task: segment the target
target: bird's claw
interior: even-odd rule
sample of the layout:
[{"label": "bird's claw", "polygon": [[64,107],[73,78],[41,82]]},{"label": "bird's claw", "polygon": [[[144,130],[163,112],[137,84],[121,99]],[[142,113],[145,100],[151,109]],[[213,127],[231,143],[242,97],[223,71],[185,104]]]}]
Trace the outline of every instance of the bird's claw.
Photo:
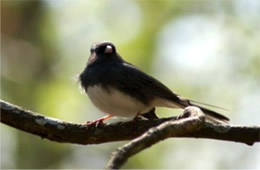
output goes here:
[{"label": "bird's claw", "polygon": [[111,115],[107,115],[107,116],[101,118],[94,121],[88,121],[85,123],[89,126],[92,126],[99,127],[99,126],[104,124],[104,121],[112,117]]},{"label": "bird's claw", "polygon": [[88,121],[85,123],[89,126],[93,126],[98,127],[103,124],[104,124],[104,120],[102,119],[97,119],[99,120],[92,121]]}]

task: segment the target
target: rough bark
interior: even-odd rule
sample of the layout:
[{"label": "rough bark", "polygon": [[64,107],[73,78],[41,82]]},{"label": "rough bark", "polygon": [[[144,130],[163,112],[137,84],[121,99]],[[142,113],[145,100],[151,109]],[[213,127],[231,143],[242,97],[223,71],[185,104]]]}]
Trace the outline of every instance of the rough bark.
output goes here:
[{"label": "rough bark", "polygon": [[[152,127],[155,127],[170,120],[176,120],[176,117],[158,119],[154,120],[137,120],[134,125],[134,132],[133,129],[133,123],[132,121],[109,124],[104,123],[97,127],[84,124],[66,122],[59,120],[47,117],[8,103],[0,100],[1,106],[1,122],[17,129],[54,141],[64,143],[71,143],[87,145],[88,144],[97,144],[109,142],[128,140],[134,139],[142,134]],[[173,137],[179,137],[202,138],[222,140],[244,143],[250,145],[260,141],[260,126],[246,126],[224,125],[216,125],[209,122],[205,122],[200,130],[189,132],[191,133],[182,134]]]}]

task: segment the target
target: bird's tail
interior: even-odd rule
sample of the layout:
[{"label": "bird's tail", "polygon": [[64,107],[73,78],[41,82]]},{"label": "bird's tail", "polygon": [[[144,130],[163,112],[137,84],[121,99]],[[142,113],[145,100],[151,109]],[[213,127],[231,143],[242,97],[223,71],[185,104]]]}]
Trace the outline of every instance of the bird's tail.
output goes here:
[{"label": "bird's tail", "polygon": [[202,105],[206,106],[220,109],[225,110],[227,110],[220,107],[215,106],[195,101],[182,98],[178,97],[179,101],[177,103],[176,100],[176,96],[174,96],[174,98],[170,100],[167,100],[171,102],[163,102],[163,106],[174,108],[180,108],[184,109],[189,106],[194,106],[200,108],[201,110],[205,115],[206,119],[214,123],[219,124],[226,124],[229,122],[229,118],[215,111],[209,109],[202,106],[200,105]]},{"label": "bird's tail", "polygon": [[[185,99],[181,99],[181,102],[177,103],[179,104],[178,106],[184,109],[185,107],[190,106],[194,106],[200,108],[201,110],[205,115],[206,119],[214,123],[219,124],[227,124],[229,122],[229,118],[215,111],[209,109],[199,105],[203,105],[212,107],[221,108],[219,107],[210,105],[202,103],[197,102],[192,100]],[[175,106],[176,108],[176,105]]]},{"label": "bird's tail", "polygon": [[193,106],[197,107],[201,109],[204,114],[205,112],[206,119],[212,122],[219,124],[228,123],[229,119],[229,118],[221,114],[209,109],[203,107],[192,103],[189,104],[192,106]]}]

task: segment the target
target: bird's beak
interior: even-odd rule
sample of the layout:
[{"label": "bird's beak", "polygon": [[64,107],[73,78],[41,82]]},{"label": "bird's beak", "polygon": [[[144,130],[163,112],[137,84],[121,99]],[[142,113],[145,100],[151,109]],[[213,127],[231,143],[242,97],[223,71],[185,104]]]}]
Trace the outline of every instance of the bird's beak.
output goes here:
[{"label": "bird's beak", "polygon": [[111,45],[107,45],[105,50],[104,53],[107,54],[112,54],[113,50]]}]

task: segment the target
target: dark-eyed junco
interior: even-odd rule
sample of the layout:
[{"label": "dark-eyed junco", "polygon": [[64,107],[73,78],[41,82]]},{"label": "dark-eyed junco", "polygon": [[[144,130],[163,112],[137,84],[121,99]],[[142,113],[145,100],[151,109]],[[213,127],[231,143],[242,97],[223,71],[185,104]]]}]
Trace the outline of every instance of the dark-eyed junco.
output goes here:
[{"label": "dark-eyed junco", "polygon": [[91,55],[84,70],[80,75],[79,78],[81,85],[85,90],[93,104],[102,111],[109,115],[93,122],[94,123],[101,123],[105,120],[113,116],[126,117],[134,117],[148,112],[152,110],[156,107],[184,108],[188,106],[197,106],[203,111],[208,119],[220,123],[229,121],[228,118],[216,112],[200,106],[195,105],[194,103],[187,99],[185,99],[173,92],[162,83],[151,76],[145,73],[135,66],[123,60],[121,56],[117,52],[115,46],[110,42],[104,42],[94,45],[91,49]]}]

